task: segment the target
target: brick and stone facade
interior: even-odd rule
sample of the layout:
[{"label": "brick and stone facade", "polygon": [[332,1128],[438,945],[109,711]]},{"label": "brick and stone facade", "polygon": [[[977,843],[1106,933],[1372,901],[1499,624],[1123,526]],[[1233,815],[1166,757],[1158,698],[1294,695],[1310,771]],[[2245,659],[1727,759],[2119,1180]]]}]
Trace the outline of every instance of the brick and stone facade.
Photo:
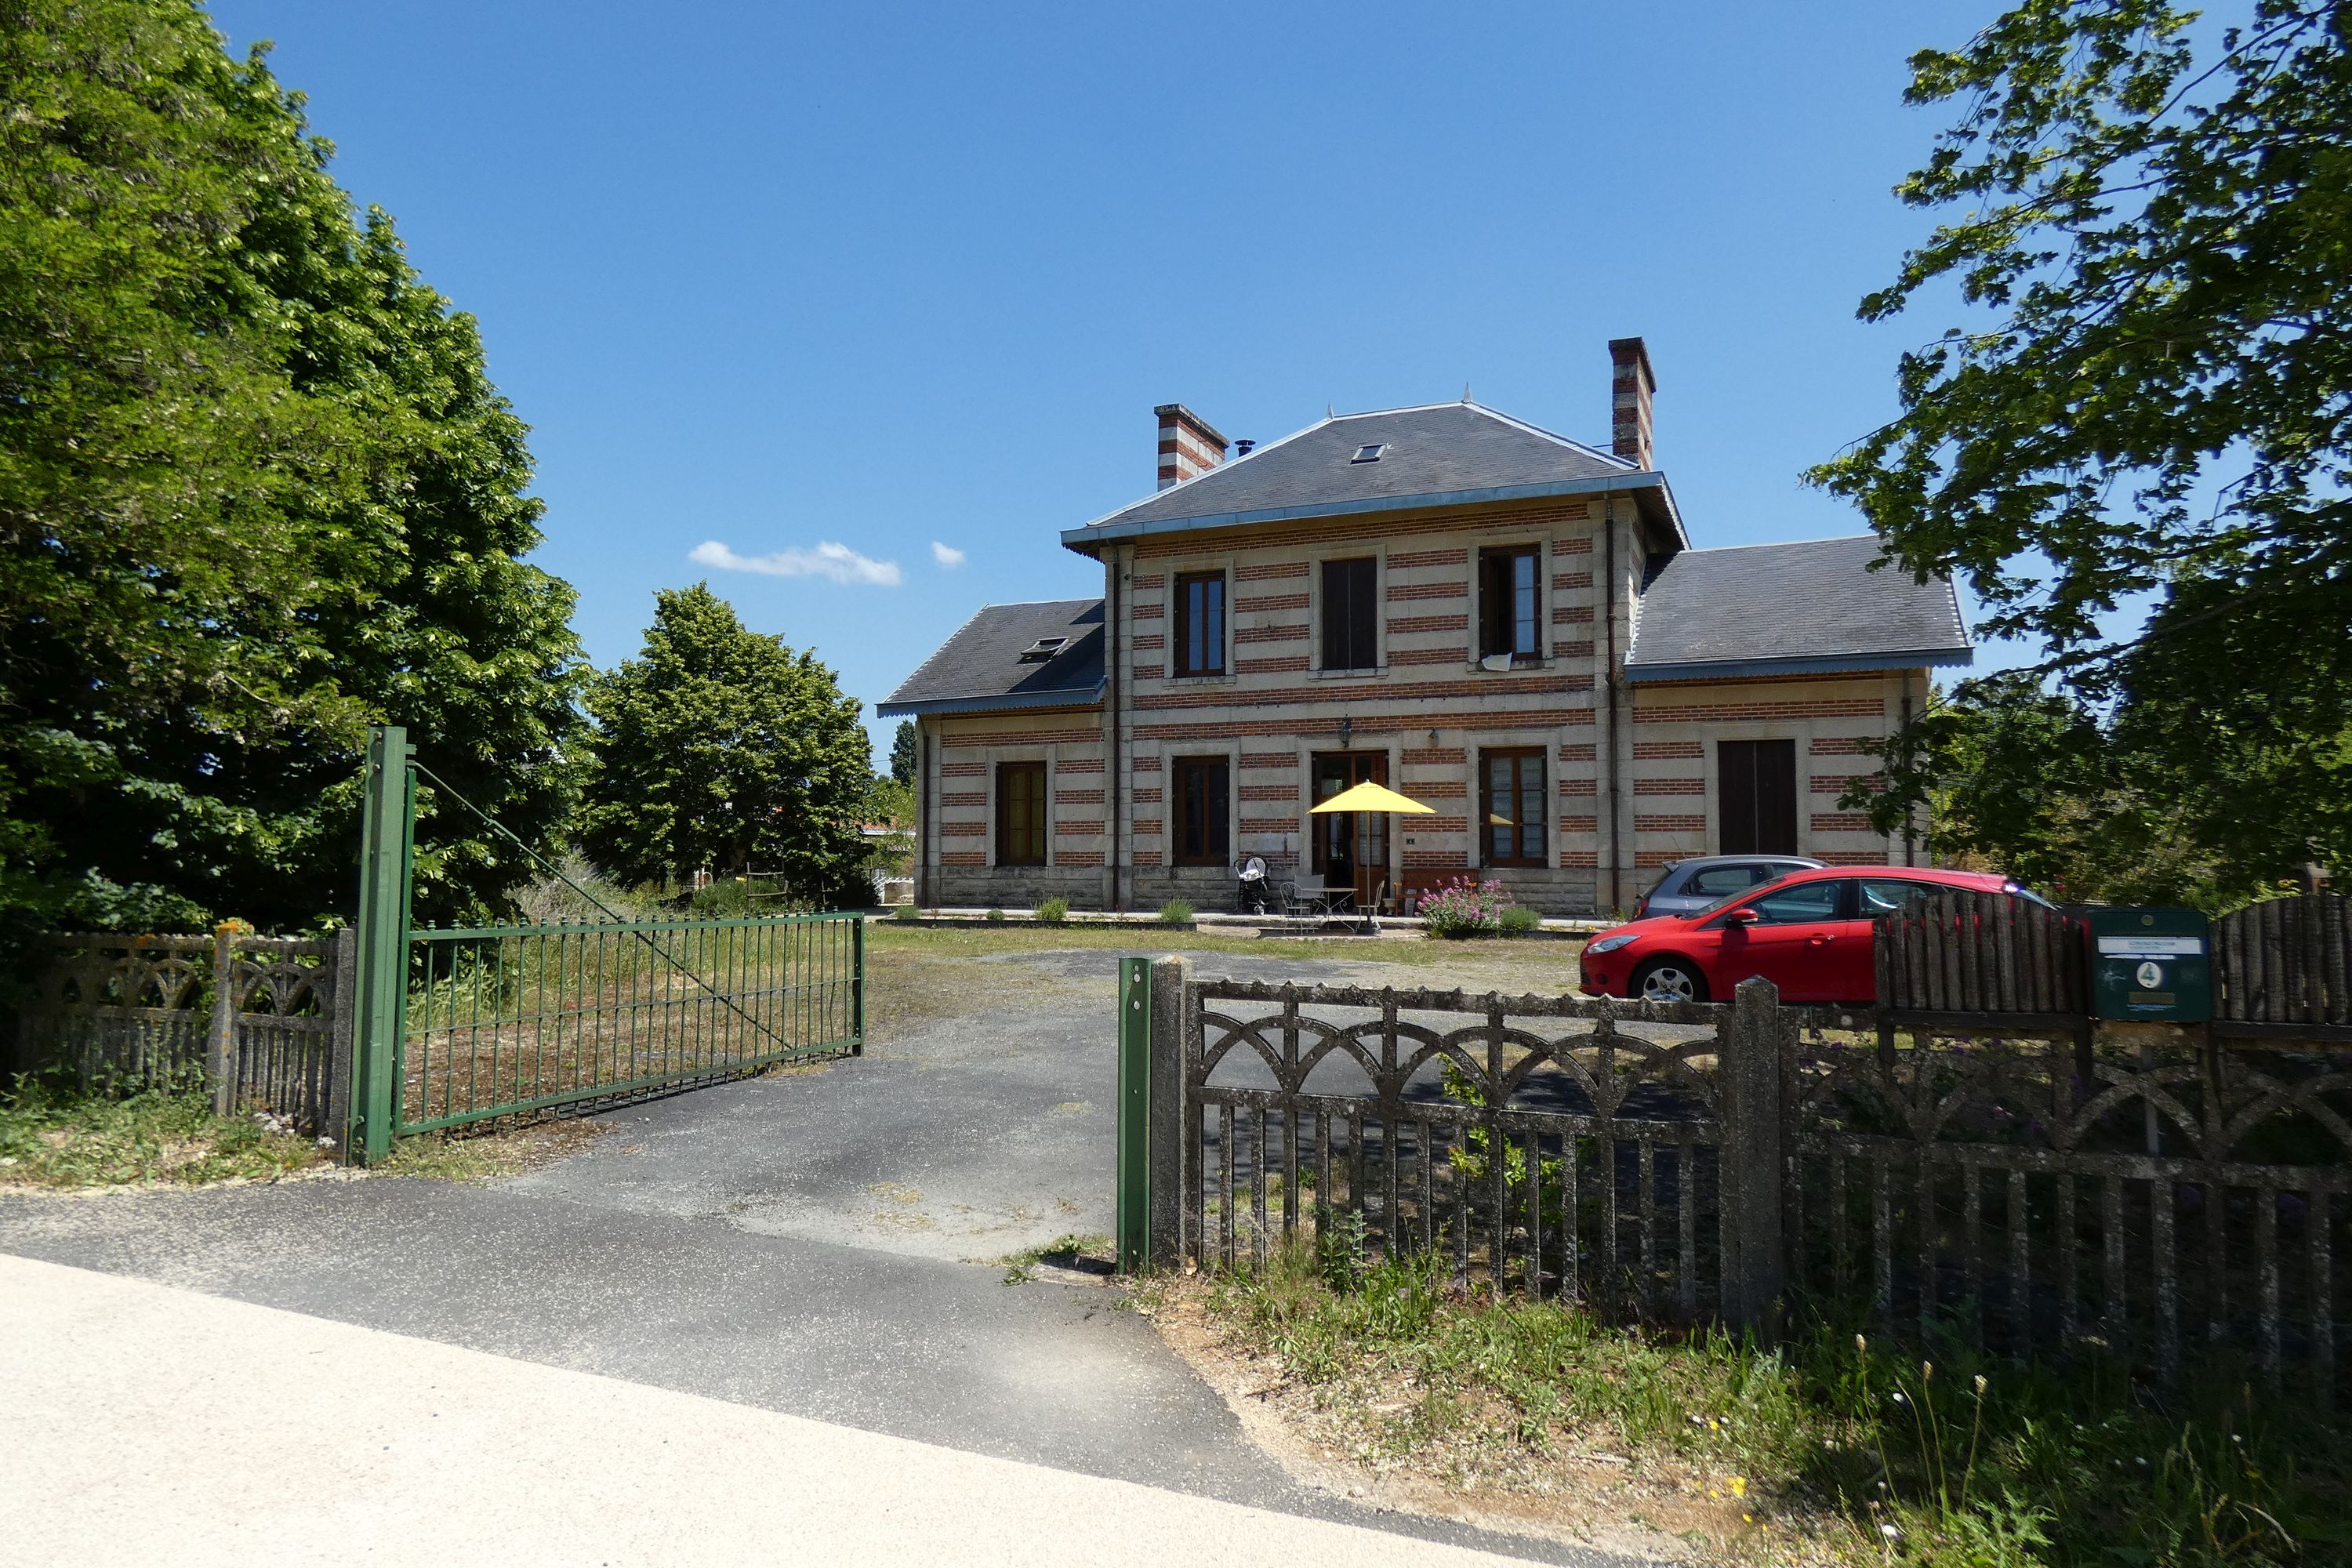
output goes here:
[{"label": "brick and stone facade", "polygon": [[[1522,902],[1563,916],[1628,908],[1666,862],[1721,847],[1719,748],[1725,742],[1786,741],[1796,757],[1795,852],[1834,863],[1901,863],[1913,850],[1836,803],[1874,762],[1866,749],[1925,701],[1927,666],[1903,654],[1717,660],[1687,668],[1633,655],[1643,631],[1644,585],[1684,549],[1678,520],[1648,463],[1650,374],[1640,342],[1612,344],[1619,444],[1640,453],[1592,458],[1599,473],[1575,493],[1351,502],[1328,515],[1246,515],[1065,536],[1103,563],[1100,667],[1093,700],[991,712],[986,695],[928,699],[915,681],[884,710],[917,712],[926,744],[919,900],[929,905],[1024,907],[1057,893],[1076,906],[1148,910],[1180,897],[1201,908],[1231,907],[1237,860],[1262,855],[1277,880],[1320,881],[1308,865],[1316,759],[1370,757],[1391,786],[1436,809],[1433,816],[1394,819],[1384,873],[1392,890],[1468,870],[1506,882]],[[1542,792],[1542,863],[1487,866],[1481,765],[1501,752]],[[1482,561],[1532,552],[1540,638],[1513,657],[1482,657]],[[999,865],[995,793],[1004,763],[1045,765],[1048,865]],[[1327,563],[1370,562],[1374,660],[1367,668],[1324,668]],[[1179,865],[1180,772],[1221,763],[1226,819],[1213,864]],[[1181,477],[1162,496],[1214,484],[1289,445],[1183,473],[1223,439],[1173,404],[1160,410],[1162,480],[1173,455]],[[1223,595],[1211,673],[1180,674],[1181,585],[1207,581]],[[1369,438],[1334,461],[1368,464]],[[1388,426],[1341,432],[1345,443]],[[1512,613],[1528,619],[1525,587]]]}]

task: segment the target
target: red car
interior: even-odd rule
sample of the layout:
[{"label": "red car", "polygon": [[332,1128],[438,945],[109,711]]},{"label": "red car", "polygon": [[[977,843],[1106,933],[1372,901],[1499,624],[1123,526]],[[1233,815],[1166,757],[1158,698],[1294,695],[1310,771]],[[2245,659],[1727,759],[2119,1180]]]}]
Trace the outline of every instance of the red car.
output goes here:
[{"label": "red car", "polygon": [[1869,1003],[1875,997],[1872,918],[1943,889],[2013,894],[2043,902],[2023,887],[1997,874],[1876,866],[1809,868],[1734,894],[1698,910],[1640,920],[1605,931],[1586,943],[1580,960],[1584,994],[1664,1001],[1728,1001],[1739,982],[1759,975],[1774,982],[1783,1001]]}]

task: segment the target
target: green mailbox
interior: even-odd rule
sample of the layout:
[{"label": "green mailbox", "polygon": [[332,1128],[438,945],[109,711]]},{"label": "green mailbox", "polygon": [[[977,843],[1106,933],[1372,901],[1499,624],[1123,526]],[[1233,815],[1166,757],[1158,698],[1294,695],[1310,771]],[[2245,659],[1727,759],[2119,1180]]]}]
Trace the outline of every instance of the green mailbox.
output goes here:
[{"label": "green mailbox", "polygon": [[2092,990],[2095,1016],[2104,1019],[2196,1023],[2209,1021],[2212,1014],[2209,920],[2194,910],[2158,908],[2094,908],[2086,910],[2092,946]]}]

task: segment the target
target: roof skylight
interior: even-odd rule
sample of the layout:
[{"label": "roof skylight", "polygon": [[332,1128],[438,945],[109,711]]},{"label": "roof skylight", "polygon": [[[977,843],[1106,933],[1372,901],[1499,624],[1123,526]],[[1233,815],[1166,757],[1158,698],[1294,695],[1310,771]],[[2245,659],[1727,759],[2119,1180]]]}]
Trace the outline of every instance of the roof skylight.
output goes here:
[{"label": "roof skylight", "polygon": [[1350,463],[1367,463],[1379,461],[1386,449],[1385,442],[1360,446],[1350,459]]},{"label": "roof skylight", "polygon": [[1064,649],[1071,640],[1067,636],[1041,637],[1022,651],[1019,662],[1047,662]]}]

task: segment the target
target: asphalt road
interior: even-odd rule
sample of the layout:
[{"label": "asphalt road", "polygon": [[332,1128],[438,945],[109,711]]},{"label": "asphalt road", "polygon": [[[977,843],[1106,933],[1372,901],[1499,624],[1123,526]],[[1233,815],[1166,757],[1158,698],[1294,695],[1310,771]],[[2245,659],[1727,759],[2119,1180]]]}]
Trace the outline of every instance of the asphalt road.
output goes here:
[{"label": "asphalt road", "polygon": [[[1112,953],[1018,955],[1034,973],[1033,1005],[929,1025],[824,1070],[740,1082],[607,1112],[614,1131],[553,1167],[480,1185],[375,1177],[223,1189],[0,1197],[0,1251],[197,1289],[220,1297],[994,1457],[1557,1562],[1596,1563],[1597,1555],[1361,1508],[1296,1484],[1245,1439],[1229,1411],[1110,1290],[1088,1282],[1004,1284],[1003,1256],[1064,1235],[1109,1231],[1113,1148]],[[1214,968],[1242,976],[1379,983],[1381,971],[1362,962],[1269,964],[1217,957]],[[404,1397],[388,1387],[350,1391],[355,1404]]]}]

